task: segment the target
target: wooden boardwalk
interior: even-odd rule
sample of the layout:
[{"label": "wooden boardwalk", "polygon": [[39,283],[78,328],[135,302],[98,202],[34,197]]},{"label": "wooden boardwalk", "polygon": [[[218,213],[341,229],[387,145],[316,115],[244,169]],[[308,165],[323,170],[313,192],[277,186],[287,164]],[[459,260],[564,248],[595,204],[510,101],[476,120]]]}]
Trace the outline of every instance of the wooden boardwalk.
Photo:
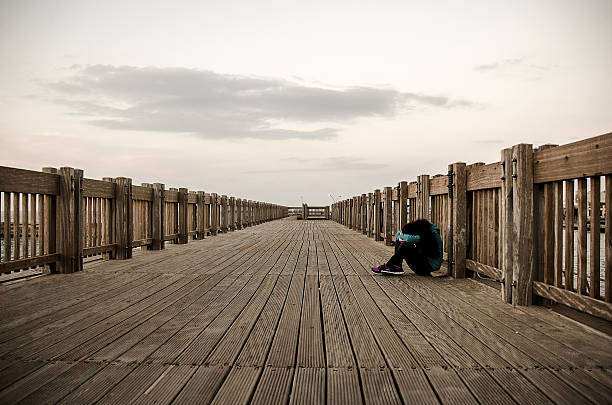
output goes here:
[{"label": "wooden boardwalk", "polygon": [[125,261],[108,261],[89,266],[81,273],[48,276],[0,287],[0,403],[150,404],[157,403],[329,403],[333,404],[378,403],[510,404],[515,403],[610,403],[612,396],[612,338],[536,306],[516,309],[499,301],[499,292],[472,279],[424,278],[409,272],[403,277],[373,276],[368,269],[389,257],[392,249],[331,221],[300,221],[285,219],[158,251],[150,251]]}]

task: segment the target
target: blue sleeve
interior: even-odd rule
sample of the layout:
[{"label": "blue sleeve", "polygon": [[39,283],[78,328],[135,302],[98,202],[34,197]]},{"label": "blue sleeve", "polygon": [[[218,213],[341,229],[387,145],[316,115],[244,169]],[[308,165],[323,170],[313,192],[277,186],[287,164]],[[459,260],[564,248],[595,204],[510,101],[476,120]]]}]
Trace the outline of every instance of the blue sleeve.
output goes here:
[{"label": "blue sleeve", "polygon": [[420,242],[420,236],[418,235],[404,234],[400,232],[402,231],[398,231],[395,236],[396,240],[400,240],[406,242],[412,243],[416,243]]}]

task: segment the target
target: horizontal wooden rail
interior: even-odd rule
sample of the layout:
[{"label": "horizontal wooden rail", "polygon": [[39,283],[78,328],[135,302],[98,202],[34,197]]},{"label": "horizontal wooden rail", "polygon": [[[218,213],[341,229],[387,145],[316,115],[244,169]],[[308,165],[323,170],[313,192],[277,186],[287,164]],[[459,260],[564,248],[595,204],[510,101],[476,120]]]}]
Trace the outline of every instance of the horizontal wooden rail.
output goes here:
[{"label": "horizontal wooden rail", "polygon": [[201,239],[219,232],[229,232],[287,216],[288,210],[283,206],[208,193],[189,191],[185,188],[168,188],[162,183],[135,185],[130,178],[106,178],[99,180],[84,178],[82,170],[70,168],[46,168],[39,172],[0,166],[1,235],[3,243],[0,272],[7,273],[44,265],[44,271],[68,273],[82,270],[83,258],[101,255],[106,259],[129,259],[134,248],[157,250],[163,249],[166,242],[187,243],[189,239]]}]

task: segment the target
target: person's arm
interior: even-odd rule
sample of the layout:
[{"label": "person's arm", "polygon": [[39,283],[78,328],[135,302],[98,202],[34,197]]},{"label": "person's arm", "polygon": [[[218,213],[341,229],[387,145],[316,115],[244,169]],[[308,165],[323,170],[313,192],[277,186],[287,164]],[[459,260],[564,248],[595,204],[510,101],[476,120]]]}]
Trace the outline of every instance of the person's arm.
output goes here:
[{"label": "person's arm", "polygon": [[418,235],[405,234],[400,231],[398,231],[395,236],[397,241],[398,240],[410,243],[416,243],[420,242],[420,236]]}]

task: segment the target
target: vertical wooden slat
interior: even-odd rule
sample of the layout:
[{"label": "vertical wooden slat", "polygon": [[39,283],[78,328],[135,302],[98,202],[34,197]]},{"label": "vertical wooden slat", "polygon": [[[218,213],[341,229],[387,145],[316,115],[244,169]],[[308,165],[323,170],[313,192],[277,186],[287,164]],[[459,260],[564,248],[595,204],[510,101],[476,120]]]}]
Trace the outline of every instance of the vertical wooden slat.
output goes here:
[{"label": "vertical wooden slat", "polygon": [[[113,197],[105,200],[105,212],[104,216],[105,226],[105,244],[116,244],[117,242],[115,224],[116,222],[115,218],[117,210],[117,193],[118,188],[111,177],[103,177],[102,180],[106,182],[112,183],[113,193],[112,192]],[[114,253],[111,252],[103,254],[104,260],[114,259],[116,255],[116,248]]]},{"label": "vertical wooden slat", "polygon": [[38,221],[38,255],[44,255],[45,250],[44,225],[44,214],[45,210],[44,203],[45,199],[43,194],[38,194],[38,205],[37,209]]},{"label": "vertical wooden slat", "polygon": [[383,240],[380,235],[381,222],[382,220],[380,207],[381,201],[381,192],[378,188],[374,192],[374,226],[373,230],[374,234],[374,239],[377,241]]},{"label": "vertical wooden slat", "polygon": [[[44,195],[44,227],[43,234],[45,254],[56,253],[57,251],[56,241],[57,235],[57,228],[56,224],[57,220],[57,202],[59,197],[48,195]],[[49,167],[44,167],[41,172],[56,174],[58,169]],[[57,267],[55,263],[51,263],[45,268],[50,272],[55,272]]]},{"label": "vertical wooden slat", "polygon": [[22,204],[21,208],[22,214],[22,232],[21,232],[23,240],[23,258],[29,257],[30,250],[29,229],[29,194],[23,192],[21,195]]},{"label": "vertical wooden slat", "polygon": [[601,185],[600,176],[595,176],[590,178],[591,192],[591,196],[590,203],[591,207],[590,216],[590,234],[591,238],[590,249],[590,296],[594,298],[600,298],[600,195]]},{"label": "vertical wooden slat", "polygon": [[564,267],[565,289],[570,291],[574,291],[574,180],[569,180],[565,182],[565,236]]},{"label": "vertical wooden slat", "polygon": [[89,197],[86,199],[87,203],[87,222],[86,233],[88,237],[88,246],[92,247],[95,246],[95,229],[94,225],[95,221],[95,211],[94,213],[95,205],[95,197]]},{"label": "vertical wooden slat", "polygon": [[585,295],[587,294],[587,230],[587,182],[586,178],[579,178],[578,183],[577,197],[578,205],[578,239],[577,243],[578,263],[578,267],[577,271],[578,275],[577,284],[577,290],[580,294]]},{"label": "vertical wooden slat", "polygon": [[502,265],[502,300],[507,303],[512,303],[513,242],[512,232],[513,226],[513,198],[512,157],[512,149],[508,148],[501,151],[501,157],[503,172],[502,177],[501,200],[501,224],[500,228],[502,233],[501,239],[502,253],[501,259]]},{"label": "vertical wooden slat", "polygon": [[605,178],[605,249],[605,302],[612,302],[612,228],[612,175],[606,175]]},{"label": "vertical wooden slat", "polygon": [[96,232],[97,238],[96,243],[98,246],[102,245],[102,207],[103,199],[101,198],[96,198]]},{"label": "vertical wooden slat", "polygon": [[13,260],[16,260],[20,258],[20,246],[21,248],[20,239],[20,193],[13,193],[13,242]]},{"label": "vertical wooden slat", "polygon": [[553,284],[554,280],[554,270],[553,266],[554,254],[554,217],[553,194],[553,188],[551,183],[545,183],[543,186],[543,196],[544,200],[543,223],[544,237],[542,241],[543,251],[543,282],[546,284]]},{"label": "vertical wooden slat", "polygon": [[556,181],[553,185],[553,194],[554,222],[553,226],[554,230],[554,252],[553,257],[554,283],[555,287],[562,288],[562,279],[563,269],[562,265],[563,257],[563,181]]},{"label": "vertical wooden slat", "polygon": [[30,228],[29,232],[30,242],[30,253],[32,257],[37,256],[37,245],[36,241],[37,225],[37,202],[36,198],[37,198],[36,194],[31,194],[30,209]]},{"label": "vertical wooden slat", "polygon": [[11,240],[12,240],[10,215],[11,209],[11,192],[3,192],[4,212],[4,225],[3,229],[4,235],[4,260],[7,261],[11,260]]}]

